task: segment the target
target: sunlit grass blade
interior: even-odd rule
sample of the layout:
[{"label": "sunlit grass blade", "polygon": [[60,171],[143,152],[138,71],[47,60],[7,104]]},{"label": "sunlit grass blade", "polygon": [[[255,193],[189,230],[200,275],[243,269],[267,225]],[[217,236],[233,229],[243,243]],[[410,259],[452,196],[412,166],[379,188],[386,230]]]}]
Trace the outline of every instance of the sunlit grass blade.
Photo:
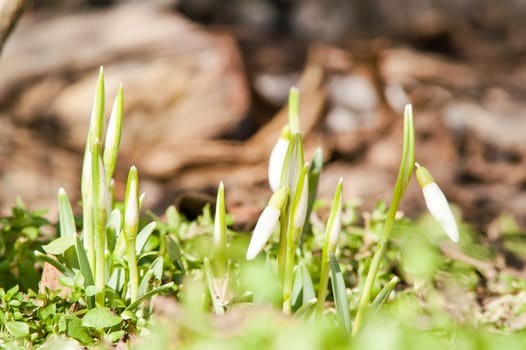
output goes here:
[{"label": "sunlit grass blade", "polygon": [[331,282],[334,300],[338,318],[340,325],[344,328],[346,332],[351,332],[351,321],[349,307],[349,302],[347,296],[345,284],[341,270],[338,262],[335,256],[331,255],[330,259],[331,271]]},{"label": "sunlit grass blade", "polygon": [[334,255],[336,250],[338,238],[341,230],[342,193],[343,189],[343,179],[340,178],[336,188],[330,213],[325,232],[325,239],[322,254],[322,262],[318,295],[318,312],[322,312],[327,294],[330,266],[330,256]]}]

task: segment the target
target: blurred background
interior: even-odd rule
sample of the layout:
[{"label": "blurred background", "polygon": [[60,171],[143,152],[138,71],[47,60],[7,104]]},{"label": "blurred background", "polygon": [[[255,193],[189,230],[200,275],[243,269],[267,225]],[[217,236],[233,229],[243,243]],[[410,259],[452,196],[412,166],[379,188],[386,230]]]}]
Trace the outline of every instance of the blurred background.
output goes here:
[{"label": "blurred background", "polygon": [[[450,200],[457,205],[463,219],[484,230],[501,214],[509,213],[526,223],[526,22],[526,5],[523,1],[455,0],[410,1],[406,0],[183,0],[177,1],[37,0],[25,2],[19,20],[4,45],[0,58],[0,208],[6,214],[18,195],[32,209],[49,209],[51,218],[56,214],[56,192],[63,186],[72,198],[79,198],[80,167],[98,69],[102,65],[105,70],[107,109],[111,107],[119,82],[123,82],[125,99],[123,137],[116,175],[118,197],[121,198],[128,168],[134,163],[138,168],[147,208],[160,212],[174,202],[190,217],[197,214],[204,203],[213,201],[218,182],[225,181],[227,206],[239,224],[250,226],[270,195],[266,179],[267,157],[286,120],[285,104],[290,86],[300,87],[300,112],[308,159],[317,146],[324,148],[325,166],[319,189],[321,197],[331,198],[338,178],[344,176],[345,199],[358,199],[365,210],[371,210],[377,200],[389,200],[396,177],[402,146],[402,114],[405,103],[413,103],[417,136],[416,160],[430,169]],[[415,179],[401,205],[409,215],[417,215],[425,206]],[[4,0],[0,6],[2,41],[16,15],[6,16],[5,9],[23,1]]]}]

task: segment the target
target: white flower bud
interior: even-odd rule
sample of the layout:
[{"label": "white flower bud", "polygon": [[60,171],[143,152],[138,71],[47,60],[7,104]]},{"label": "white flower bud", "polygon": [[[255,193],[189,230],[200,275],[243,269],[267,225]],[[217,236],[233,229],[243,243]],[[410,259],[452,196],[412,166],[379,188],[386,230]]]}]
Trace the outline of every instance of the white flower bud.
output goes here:
[{"label": "white flower bud", "polygon": [[416,173],[418,181],[421,186],[426,205],[431,215],[437,220],[451,240],[458,243],[459,237],[459,233],[457,224],[445,195],[434,181],[433,178],[427,169],[416,163],[417,169]]},{"label": "white flower bud", "polygon": [[288,195],[288,191],[287,187],[283,187],[283,188],[274,193],[269,201],[269,203],[264,209],[257,222],[247,251],[246,258],[247,260],[251,260],[256,257],[263,248],[269,239],[275,227],[279,220],[281,210],[286,203]]}]

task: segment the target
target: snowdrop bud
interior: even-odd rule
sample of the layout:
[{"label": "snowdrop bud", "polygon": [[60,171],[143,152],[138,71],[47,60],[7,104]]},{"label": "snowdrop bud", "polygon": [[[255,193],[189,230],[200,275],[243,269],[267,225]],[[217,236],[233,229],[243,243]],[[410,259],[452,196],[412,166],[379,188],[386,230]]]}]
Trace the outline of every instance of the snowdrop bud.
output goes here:
[{"label": "snowdrop bud", "polygon": [[219,185],[217,194],[216,203],[216,207],[214,223],[214,244],[216,247],[225,242],[226,240],[225,235],[226,237],[225,213],[224,190],[224,185],[222,180]]},{"label": "snowdrop bud", "polygon": [[447,200],[445,196],[434,180],[429,171],[425,168],[416,163],[417,168],[416,173],[417,179],[422,189],[427,208],[431,214],[440,224],[452,241],[458,242],[459,236],[458,227]]},{"label": "snowdrop bud", "polygon": [[247,251],[246,258],[247,260],[251,260],[256,257],[266,244],[279,220],[281,210],[286,204],[288,197],[288,191],[287,187],[284,187],[273,194],[267,205],[260,216],[257,222]]},{"label": "snowdrop bud", "polygon": [[271,153],[269,161],[268,176],[270,186],[273,191],[277,191],[279,187],[280,183],[283,165],[284,161],[290,141],[290,133],[288,125],[287,125],[282,128],[280,136]]},{"label": "snowdrop bud", "polygon": [[138,184],[138,176],[136,167],[132,166],[129,172],[126,197],[125,204],[125,225],[129,227],[134,227],[138,225],[139,219],[139,207]]}]

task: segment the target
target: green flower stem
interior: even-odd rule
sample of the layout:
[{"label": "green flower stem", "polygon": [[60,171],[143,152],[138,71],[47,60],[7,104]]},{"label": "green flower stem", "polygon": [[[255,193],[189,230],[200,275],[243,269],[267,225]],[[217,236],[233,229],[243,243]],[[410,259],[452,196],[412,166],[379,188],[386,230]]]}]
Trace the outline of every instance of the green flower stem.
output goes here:
[{"label": "green flower stem", "polygon": [[291,225],[288,227],[292,228],[287,232],[287,240],[286,259],[284,281],[283,304],[283,311],[288,314],[290,314],[292,305],[291,303],[292,297],[292,290],[293,288],[294,276],[295,256],[297,245],[293,237],[297,237],[302,233],[302,228],[295,228]]},{"label": "green flower stem", "polygon": [[[291,193],[292,199],[287,220],[286,243],[286,249],[283,292],[283,311],[289,315],[291,312],[291,300],[293,285],[295,260],[296,250],[301,233],[302,233],[304,220],[301,220],[301,224],[297,225],[296,220],[296,216],[299,215],[303,218],[298,211],[306,210],[308,198],[303,198],[306,194],[308,197],[308,191],[303,191],[304,186],[308,186],[307,179],[310,168],[310,164],[308,163],[302,167],[297,180],[296,190],[294,194]],[[305,202],[302,209],[302,202]]]},{"label": "green flower stem", "polygon": [[128,262],[129,276],[130,299],[132,303],[136,300],[138,296],[139,280],[137,260],[135,248],[136,240],[134,235],[133,237],[133,232],[127,232],[128,239],[126,241],[126,246]]},{"label": "green flower stem", "polygon": [[407,105],[404,114],[404,144],[402,158],[398,176],[393,195],[391,206],[382,230],[381,237],[377,244],[376,250],[364,284],[352,330],[352,334],[355,335],[362,325],[364,316],[369,304],[374,283],[390,237],[398,206],[404,194],[412,174],[414,163],[414,131],[412,110],[410,105]]}]

